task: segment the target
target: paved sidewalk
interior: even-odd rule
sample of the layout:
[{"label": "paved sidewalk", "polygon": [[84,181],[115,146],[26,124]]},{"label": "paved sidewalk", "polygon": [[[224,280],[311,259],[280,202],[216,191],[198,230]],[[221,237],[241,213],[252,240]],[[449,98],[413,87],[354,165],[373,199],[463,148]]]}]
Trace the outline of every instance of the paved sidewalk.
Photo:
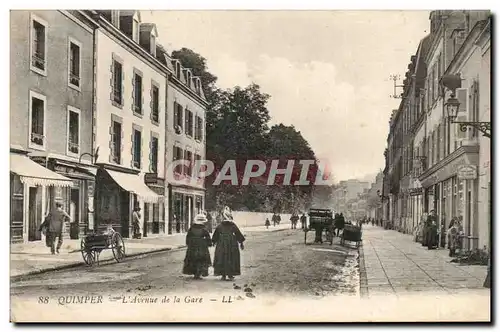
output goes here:
[{"label": "paved sidewalk", "polygon": [[[83,260],[80,250],[80,246],[81,240],[73,240],[65,239],[59,255],[54,255],[50,254],[50,249],[45,246],[45,241],[41,241],[19,244],[11,244],[10,251],[10,276],[15,277],[76,266],[83,265]],[[125,239],[126,256],[136,256],[156,252],[184,248],[185,246],[185,233],[183,234],[163,235],[153,235],[140,239]],[[242,233],[263,232],[269,232],[278,231],[290,228],[290,224],[282,224],[268,229],[264,226],[248,227],[241,228]],[[114,258],[111,250],[104,250],[100,256],[100,261],[103,262]]]},{"label": "paved sidewalk", "polygon": [[368,294],[368,296],[387,295],[402,295],[415,292],[429,292],[437,296],[444,294],[454,294],[469,289],[480,289],[486,293],[490,291],[482,287],[487,271],[487,266],[468,266],[452,263],[447,250],[440,249],[436,250],[430,250],[413,241],[413,237],[391,230],[365,225],[363,229],[363,243],[362,250],[365,262],[360,264],[361,294]]}]

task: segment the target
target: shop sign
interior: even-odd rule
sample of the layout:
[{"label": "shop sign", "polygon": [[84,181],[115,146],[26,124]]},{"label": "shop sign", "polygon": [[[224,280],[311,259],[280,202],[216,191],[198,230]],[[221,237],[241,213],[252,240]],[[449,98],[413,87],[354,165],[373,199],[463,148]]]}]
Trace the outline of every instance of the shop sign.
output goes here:
[{"label": "shop sign", "polygon": [[157,182],[157,173],[145,173],[144,176],[144,180],[145,184],[156,184]]},{"label": "shop sign", "polygon": [[457,176],[459,180],[473,180],[477,178],[477,167],[474,165],[464,165],[459,167],[457,172]]}]

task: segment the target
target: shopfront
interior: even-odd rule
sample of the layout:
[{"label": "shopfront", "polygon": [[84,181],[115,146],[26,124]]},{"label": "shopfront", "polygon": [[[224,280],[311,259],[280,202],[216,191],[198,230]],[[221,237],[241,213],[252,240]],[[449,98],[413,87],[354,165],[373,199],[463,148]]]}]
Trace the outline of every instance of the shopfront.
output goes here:
[{"label": "shopfront", "polygon": [[452,218],[458,218],[461,222],[466,238],[463,245],[467,248],[477,248],[478,227],[477,218],[478,205],[477,194],[478,190],[477,171],[478,153],[477,146],[463,146],[457,150],[439,163],[421,175],[419,179],[426,190],[426,200],[429,202],[428,211],[435,210],[437,216],[439,229],[444,229],[439,236],[446,237],[445,233],[449,226]]},{"label": "shopfront", "polygon": [[188,230],[196,215],[204,210],[204,191],[173,186],[170,198],[170,202],[172,209],[170,216],[169,229],[169,233],[182,233]]},{"label": "shopfront", "polygon": [[14,153],[10,152],[10,231],[11,243],[16,243],[32,241],[40,241],[42,238],[39,228],[45,216],[52,207],[55,200],[51,198],[55,192],[69,188],[73,186],[73,181],[65,176],[56,173],[32,160],[24,153]]},{"label": "shopfront", "polygon": [[148,235],[155,234],[164,234],[166,230],[165,221],[165,201],[164,197],[165,187],[165,180],[158,178],[156,174],[152,173],[146,173],[144,177],[145,184],[154,192],[162,198],[156,202],[144,202],[144,209],[143,213],[144,217],[144,221],[143,236],[147,237]]},{"label": "shopfront", "polygon": [[141,234],[146,229],[148,220],[145,216],[146,208],[149,219],[151,203],[158,205],[163,202],[163,196],[156,193],[146,186],[143,179],[137,171],[123,168],[123,169],[115,167],[111,168],[101,165],[97,171],[96,180],[96,188],[94,202],[95,207],[96,225],[96,230],[105,230],[109,224],[124,237],[132,237],[132,214],[135,206],[141,207]]},{"label": "shopfront", "polygon": [[63,204],[63,209],[71,216],[73,223],[66,228],[66,235],[72,239],[78,239],[85,235],[88,231],[93,229],[94,219],[94,211],[93,202],[94,198],[95,178],[96,169],[90,166],[74,164],[58,160],[50,160],[49,167],[59,174],[63,175],[73,181],[70,187],[55,189],[55,200]]}]

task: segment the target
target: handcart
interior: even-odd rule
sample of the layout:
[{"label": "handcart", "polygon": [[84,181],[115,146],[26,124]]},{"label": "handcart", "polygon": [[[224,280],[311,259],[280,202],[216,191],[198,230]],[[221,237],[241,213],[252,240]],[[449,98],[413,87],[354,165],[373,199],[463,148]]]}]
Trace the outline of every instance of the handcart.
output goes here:
[{"label": "handcart", "polygon": [[333,243],[333,232],[332,228],[333,220],[333,211],[328,209],[309,209],[309,224],[304,229],[304,244],[307,244],[307,232],[311,231],[315,232],[318,227],[323,229],[321,236],[323,236],[323,230],[326,234],[326,242],[329,242],[331,246]]},{"label": "handcart", "polygon": [[362,240],[362,233],[361,228],[362,227],[349,224],[346,224],[341,235],[341,245],[344,245],[346,241],[355,242],[356,242],[356,247],[360,247],[359,246]]},{"label": "handcart", "polygon": [[125,245],[122,236],[117,232],[109,228],[106,232],[101,234],[93,233],[86,235],[81,241],[81,251],[84,262],[88,265],[91,266],[95,264],[99,265],[99,257],[102,251],[107,249],[112,250],[113,255],[115,260],[118,262],[122,261],[125,257]]}]

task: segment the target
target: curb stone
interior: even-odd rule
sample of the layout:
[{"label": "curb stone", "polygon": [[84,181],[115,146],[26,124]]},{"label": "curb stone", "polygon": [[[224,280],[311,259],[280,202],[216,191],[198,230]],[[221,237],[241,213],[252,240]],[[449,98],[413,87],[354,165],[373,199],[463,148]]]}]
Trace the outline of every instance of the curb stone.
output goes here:
[{"label": "curb stone", "polygon": [[367,280],[367,278],[364,255],[363,243],[363,241],[360,246],[358,251],[359,255],[359,265],[360,287],[360,294],[361,298],[367,298],[369,294]]},{"label": "curb stone", "polygon": [[[21,280],[26,277],[37,275],[49,272],[65,270],[86,265],[84,262],[80,262],[76,263],[71,263],[55,267],[45,268],[39,269],[26,273],[10,277],[10,282],[16,282]],[[186,248],[185,244],[174,248],[170,247],[158,249],[126,255],[125,259],[133,258],[136,259],[142,256],[163,252],[170,251],[175,251],[180,250]],[[108,263],[115,262],[114,264],[118,264],[117,263],[114,258],[110,258],[98,262],[101,264],[104,263]]]}]

